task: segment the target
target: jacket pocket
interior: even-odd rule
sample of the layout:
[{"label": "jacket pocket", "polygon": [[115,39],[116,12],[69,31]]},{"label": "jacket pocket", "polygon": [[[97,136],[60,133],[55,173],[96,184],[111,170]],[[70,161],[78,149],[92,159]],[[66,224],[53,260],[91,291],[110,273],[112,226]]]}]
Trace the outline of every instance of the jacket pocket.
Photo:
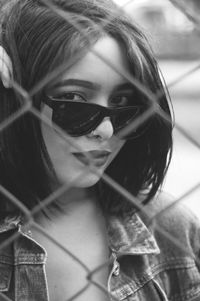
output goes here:
[{"label": "jacket pocket", "polygon": [[182,259],[175,258],[177,259],[172,259],[159,266],[159,273],[155,273],[157,274],[155,278],[156,281],[162,289],[163,287],[170,301],[183,301],[200,300],[200,274],[194,260],[189,258],[180,258]]}]

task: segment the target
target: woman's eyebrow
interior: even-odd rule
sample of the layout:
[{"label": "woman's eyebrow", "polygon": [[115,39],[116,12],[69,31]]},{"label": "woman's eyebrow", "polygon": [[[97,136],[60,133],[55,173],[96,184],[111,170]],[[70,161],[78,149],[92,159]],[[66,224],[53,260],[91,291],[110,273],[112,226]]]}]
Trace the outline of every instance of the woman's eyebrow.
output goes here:
[{"label": "woman's eyebrow", "polygon": [[68,86],[81,86],[81,87],[93,90],[97,90],[101,88],[101,87],[102,86],[97,83],[92,82],[84,80],[76,79],[66,79],[59,82],[60,83],[55,83],[52,88],[56,88]]},{"label": "woman's eyebrow", "polygon": [[134,88],[133,84],[129,83],[131,82],[126,82],[121,84],[120,84],[115,87],[116,90],[133,90]]},{"label": "woman's eyebrow", "polygon": [[[63,80],[54,84],[52,87],[53,88],[55,88],[67,86],[79,86],[90,89],[95,90],[97,90],[101,88],[101,86],[100,84],[89,81],[78,79],[67,79]],[[134,88],[132,84],[129,82],[124,82],[126,83],[117,84],[119,85],[115,86],[115,89],[119,90],[124,89],[132,89]]]}]

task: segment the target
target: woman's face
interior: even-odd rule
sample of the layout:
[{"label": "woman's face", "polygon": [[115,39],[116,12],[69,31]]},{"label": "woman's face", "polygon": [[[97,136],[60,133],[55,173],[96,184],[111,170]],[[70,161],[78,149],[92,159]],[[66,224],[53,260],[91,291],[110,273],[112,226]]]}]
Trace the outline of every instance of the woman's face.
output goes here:
[{"label": "woman's face", "polygon": [[[48,152],[59,180],[62,183],[69,183],[75,187],[89,187],[95,184],[100,178],[107,167],[116,156],[124,144],[125,140],[119,140],[114,134],[113,126],[109,117],[105,117],[93,132],[77,137],[72,138],[75,145],[69,144],[53,127],[47,126],[43,121],[42,126],[42,131]],[[132,92],[132,88],[129,82],[93,53],[89,51],[85,56],[70,67],[58,82],[58,86],[50,95],[56,98],[61,95],[67,101],[80,101],[97,104],[106,107],[110,106],[125,105]],[[93,50],[98,53],[108,61],[112,63],[121,73],[128,72],[128,64],[124,54],[120,46],[116,40],[110,37],[103,37],[93,46]],[[94,158],[92,162],[96,165],[98,174],[90,170],[84,163],[85,155]],[[51,119],[52,113],[52,109],[45,104],[42,113],[46,116]]]}]

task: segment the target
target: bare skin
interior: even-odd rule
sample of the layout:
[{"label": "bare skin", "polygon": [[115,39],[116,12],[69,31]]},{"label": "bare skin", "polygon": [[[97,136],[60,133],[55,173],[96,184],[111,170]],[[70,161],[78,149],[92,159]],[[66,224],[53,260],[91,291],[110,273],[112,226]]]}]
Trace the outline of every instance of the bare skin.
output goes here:
[{"label": "bare skin", "polygon": [[[90,198],[70,202],[64,210],[69,212],[69,214],[60,215],[51,221],[43,221],[42,225],[48,233],[49,233],[78,258],[91,270],[104,263],[109,259],[109,253],[106,233],[105,222],[100,210],[95,200]],[[38,242],[46,249],[48,256],[46,267],[46,270],[48,285],[50,301],[64,301],[76,294],[89,283],[86,278],[88,273],[79,263],[42,235],[33,229],[33,237]],[[92,284],[75,299],[78,301],[94,300],[99,301],[108,301],[108,296],[96,286]],[[93,279],[102,285],[107,289],[107,281],[109,272],[107,267],[102,269],[93,275]]]}]

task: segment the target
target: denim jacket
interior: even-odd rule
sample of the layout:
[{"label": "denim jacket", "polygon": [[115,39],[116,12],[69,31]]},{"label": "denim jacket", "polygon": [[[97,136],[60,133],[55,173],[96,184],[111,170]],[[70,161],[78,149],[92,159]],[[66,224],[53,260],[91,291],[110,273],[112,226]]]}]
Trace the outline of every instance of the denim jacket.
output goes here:
[{"label": "denim jacket", "polygon": [[[170,204],[164,200],[159,199],[152,202],[145,208],[148,213],[148,218],[143,214],[126,214],[120,217],[110,216],[108,222],[108,236],[113,259],[107,285],[111,300],[138,301],[195,301],[200,300],[200,273],[199,269],[200,251],[200,225],[199,220],[180,205],[171,206],[166,210],[162,210]],[[45,272],[46,252],[39,244],[26,233],[23,232],[17,222],[8,220],[1,223],[0,228],[0,300],[4,300],[3,295],[14,301],[48,301],[48,286]],[[11,243],[7,243],[3,249],[1,244],[17,233],[17,238]]]}]

